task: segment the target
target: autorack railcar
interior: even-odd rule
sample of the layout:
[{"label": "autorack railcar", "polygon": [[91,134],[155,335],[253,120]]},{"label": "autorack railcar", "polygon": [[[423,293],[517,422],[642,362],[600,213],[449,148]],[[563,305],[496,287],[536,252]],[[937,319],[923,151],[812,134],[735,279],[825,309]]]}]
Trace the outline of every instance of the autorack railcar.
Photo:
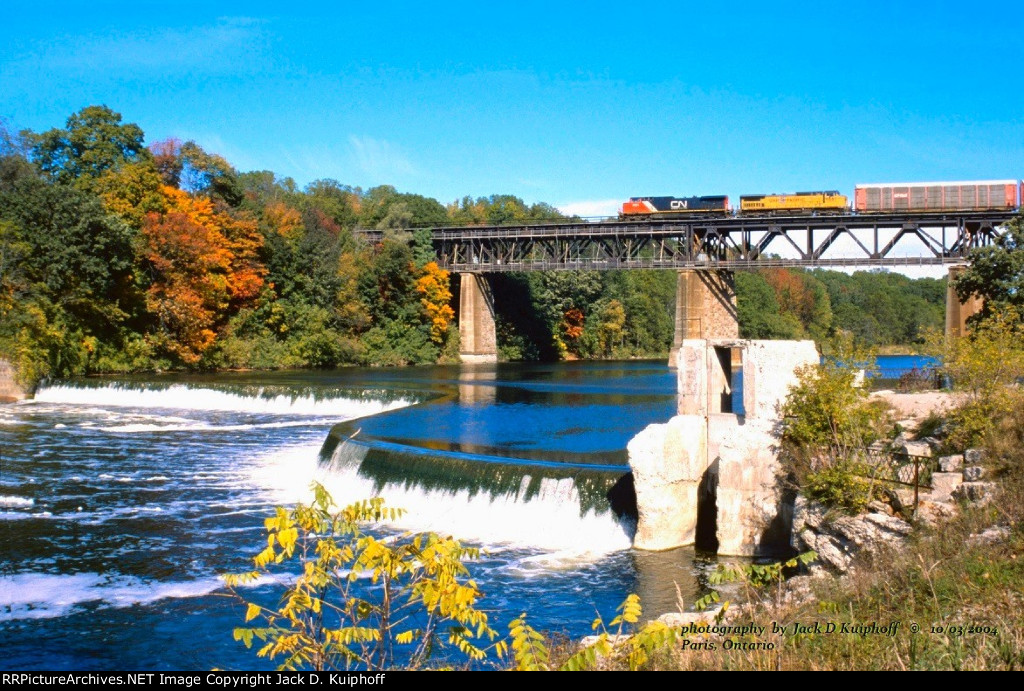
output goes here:
[{"label": "autorack railcar", "polygon": [[1023,191],[1018,180],[989,180],[984,181],[859,184],[855,186],[854,201],[854,211],[861,213],[904,211],[957,211],[1019,208]]}]

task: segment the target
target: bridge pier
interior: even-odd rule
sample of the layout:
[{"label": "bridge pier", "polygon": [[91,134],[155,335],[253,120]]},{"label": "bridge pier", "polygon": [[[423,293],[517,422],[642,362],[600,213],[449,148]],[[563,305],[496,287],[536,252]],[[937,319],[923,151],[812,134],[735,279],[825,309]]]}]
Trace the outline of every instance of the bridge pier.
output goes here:
[{"label": "bridge pier", "polygon": [[481,274],[465,272],[460,274],[459,322],[460,344],[460,361],[467,363],[497,362],[496,335],[493,298],[485,277]]},{"label": "bridge pier", "polygon": [[947,289],[946,304],[945,334],[947,338],[952,337],[961,337],[967,334],[966,320],[981,311],[984,301],[978,296],[971,296],[966,302],[961,302],[956,292],[952,287],[953,281],[963,270],[963,266],[954,266],[949,268]]},{"label": "bridge pier", "polygon": [[686,270],[678,271],[677,284],[674,339],[669,358],[669,367],[675,367],[679,348],[685,340],[702,340],[735,339],[739,337],[735,287],[733,272],[725,270]]}]

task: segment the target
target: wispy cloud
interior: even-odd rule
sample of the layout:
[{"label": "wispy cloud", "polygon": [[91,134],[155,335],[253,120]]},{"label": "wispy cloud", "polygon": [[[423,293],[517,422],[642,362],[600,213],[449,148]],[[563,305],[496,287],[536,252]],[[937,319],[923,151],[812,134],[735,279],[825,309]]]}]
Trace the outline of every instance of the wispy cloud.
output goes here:
[{"label": "wispy cloud", "polygon": [[558,206],[559,211],[567,215],[577,215],[583,217],[599,217],[616,216],[620,211],[623,199],[610,199],[608,200],[602,200],[580,201],[563,204]]},{"label": "wispy cloud", "polygon": [[350,135],[349,141],[354,158],[358,167],[371,176],[380,180],[387,180],[394,176],[416,175],[417,171],[414,165],[396,146],[385,140],[364,136]]},{"label": "wispy cloud", "polygon": [[248,64],[242,57],[253,55],[262,44],[260,38],[264,30],[264,20],[233,17],[222,18],[211,24],[178,28],[166,27],[124,32],[113,32],[54,40],[39,46],[8,65],[13,71],[76,73],[112,72],[121,75],[185,69],[203,73],[244,70]]}]

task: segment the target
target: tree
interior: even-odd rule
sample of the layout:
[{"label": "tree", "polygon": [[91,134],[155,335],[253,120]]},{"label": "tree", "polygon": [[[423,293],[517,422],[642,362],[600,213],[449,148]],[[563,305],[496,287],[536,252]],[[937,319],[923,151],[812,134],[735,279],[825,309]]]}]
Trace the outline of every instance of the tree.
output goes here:
[{"label": "tree", "polygon": [[181,145],[179,156],[181,162],[180,185],[183,190],[221,200],[230,206],[237,206],[244,200],[244,193],[235,170],[222,156],[207,152],[194,141],[189,141]]},{"label": "tree", "polygon": [[120,114],[104,105],[87,107],[69,117],[65,129],[53,129],[38,135],[32,135],[32,157],[42,172],[56,182],[75,183],[87,188],[105,173],[118,168],[126,163],[149,158],[149,153],[144,144],[144,134],[141,128],[134,124],[122,124]]},{"label": "tree", "polygon": [[140,229],[148,213],[163,213],[166,209],[166,198],[162,192],[162,177],[150,160],[128,163],[118,168],[107,170],[93,183],[93,190],[100,198],[107,209],[126,221],[134,229]]},{"label": "tree", "polygon": [[449,281],[449,272],[439,268],[436,262],[428,262],[422,270],[422,274],[416,283],[416,290],[421,296],[421,303],[431,326],[431,339],[436,343],[441,344],[455,315],[450,303],[452,296]]},{"label": "tree", "polygon": [[1018,216],[1010,222],[1005,232],[991,246],[972,249],[967,256],[971,264],[956,278],[953,284],[959,298],[964,302],[974,294],[984,299],[984,306],[979,318],[984,319],[1009,307],[1024,308],[1024,216]]},{"label": "tree", "polygon": [[1007,417],[1020,410],[1024,402],[1019,385],[1024,376],[1024,315],[1017,306],[1003,304],[1004,308],[977,322],[967,336],[942,338],[937,332],[933,340],[933,351],[940,357],[942,370],[953,384],[956,405],[949,415],[948,446],[957,451],[985,442]]},{"label": "tree", "polygon": [[154,167],[160,176],[162,184],[175,188],[179,187],[183,166],[183,161],[181,157],[181,141],[175,138],[170,138],[153,143],[149,148],[153,158]]},{"label": "tree", "polygon": [[229,306],[237,307],[259,296],[266,270],[258,257],[263,241],[254,219],[229,214],[218,209],[211,198],[191,196],[180,190],[164,187],[168,211],[163,215],[152,213],[147,216],[143,228],[145,247],[144,254],[152,278],[146,303],[160,326],[155,338],[159,347],[185,364],[194,365],[213,344],[220,325],[227,320]]},{"label": "tree", "polygon": [[741,337],[753,339],[794,339],[800,336],[802,328],[797,318],[790,314],[782,315],[774,289],[759,272],[737,272],[735,276],[737,299],[737,313]]},{"label": "tree", "polygon": [[300,504],[290,511],[280,508],[265,522],[267,547],[254,557],[254,570],[224,576],[232,590],[267,576],[282,584],[283,592],[278,605],[247,604],[245,622],[259,621],[263,626],[235,628],[234,636],[248,647],[260,640],[259,656],[282,660],[278,669],[356,669],[381,670],[397,666],[407,669],[423,668],[439,651],[452,646],[474,660],[484,659],[489,648],[502,655],[506,649],[503,641],[490,645],[498,636],[478,602],[482,595],[463,562],[480,556],[477,549],[465,547],[459,541],[432,533],[405,535],[383,541],[366,531],[383,521],[396,519],[403,512],[387,507],[381,498],[356,503],[338,510],[322,485],[314,485],[314,502],[309,505]]}]

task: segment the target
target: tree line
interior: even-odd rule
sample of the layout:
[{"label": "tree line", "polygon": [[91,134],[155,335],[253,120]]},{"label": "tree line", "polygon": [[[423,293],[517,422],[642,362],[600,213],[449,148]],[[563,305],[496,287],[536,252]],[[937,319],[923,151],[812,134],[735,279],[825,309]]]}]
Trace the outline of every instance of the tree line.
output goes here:
[{"label": "tree line", "polygon": [[[15,132],[0,122],[0,356],[14,363],[24,381],[93,373],[183,369],[316,367],[422,364],[455,360],[459,348],[452,304],[453,277],[437,265],[427,229],[431,225],[520,223],[569,220],[548,203],[528,204],[514,195],[467,196],[447,204],[385,185],[365,190],[325,178],[300,187],[267,171],[239,172],[227,160],[192,141],[166,139],[146,145],[143,130],[106,106],[89,106],[70,116],[62,129]],[[493,277],[500,353],[506,360],[662,356],[673,342],[675,272],[639,271],[517,273]],[[926,326],[941,325],[944,282],[882,273],[848,275],[835,272],[777,269],[737,275],[741,330],[749,338],[822,338],[843,329],[870,343],[912,343]],[[383,241],[368,244],[355,228],[383,229]]]}]

